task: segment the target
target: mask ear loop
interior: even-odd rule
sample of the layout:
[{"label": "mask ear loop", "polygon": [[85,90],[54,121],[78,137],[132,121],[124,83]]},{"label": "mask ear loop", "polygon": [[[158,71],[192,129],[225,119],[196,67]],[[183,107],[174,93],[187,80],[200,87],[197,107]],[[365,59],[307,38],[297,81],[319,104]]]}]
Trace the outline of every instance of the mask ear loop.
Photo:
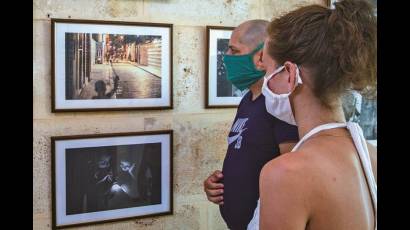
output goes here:
[{"label": "mask ear loop", "polygon": [[[300,74],[300,71],[298,65],[294,64],[296,65],[296,74],[295,83],[294,87],[290,93],[294,91],[299,84],[303,84]],[[285,69],[285,66],[283,65],[279,67],[267,78],[266,77],[266,82],[267,82],[272,78]],[[272,90],[269,88],[268,86],[269,90]]]},{"label": "mask ear loop", "polygon": [[265,77],[264,84],[266,84],[266,86],[270,93],[272,93],[272,91],[269,87],[268,84],[269,80],[279,73],[280,72],[285,68],[285,66],[281,66],[277,68],[269,77]]},{"label": "mask ear loop", "polygon": [[280,72],[285,68],[285,66],[281,66],[279,67],[266,79],[269,80],[279,73]]},{"label": "mask ear loop", "polygon": [[251,52],[248,54],[252,55],[252,56],[264,47],[264,43],[263,42],[261,43]]},{"label": "mask ear loop", "polygon": [[300,73],[300,67],[299,69],[298,65],[294,64],[296,65],[296,80],[295,80],[297,84],[294,85],[296,86],[300,84],[303,84]]},{"label": "mask ear loop", "polygon": [[296,68],[296,72],[295,83],[294,87],[291,92],[293,92],[299,84],[303,84],[300,74],[300,70],[297,64],[295,64]]},{"label": "mask ear loop", "polygon": [[[303,83],[301,79],[300,72],[300,70],[297,64],[295,64],[296,68],[296,73],[295,82],[295,86],[299,85],[297,84],[301,84]],[[287,68],[285,69],[289,71]]]}]

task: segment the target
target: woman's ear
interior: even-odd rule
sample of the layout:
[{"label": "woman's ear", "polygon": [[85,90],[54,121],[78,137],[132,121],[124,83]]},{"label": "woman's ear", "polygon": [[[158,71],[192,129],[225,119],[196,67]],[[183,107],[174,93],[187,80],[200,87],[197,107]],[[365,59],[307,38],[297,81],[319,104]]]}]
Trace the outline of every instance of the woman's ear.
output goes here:
[{"label": "woman's ear", "polygon": [[288,81],[288,92],[292,92],[295,87],[296,83],[296,71],[297,67],[296,64],[293,63],[289,61],[286,61],[284,64],[285,73],[286,73]]}]

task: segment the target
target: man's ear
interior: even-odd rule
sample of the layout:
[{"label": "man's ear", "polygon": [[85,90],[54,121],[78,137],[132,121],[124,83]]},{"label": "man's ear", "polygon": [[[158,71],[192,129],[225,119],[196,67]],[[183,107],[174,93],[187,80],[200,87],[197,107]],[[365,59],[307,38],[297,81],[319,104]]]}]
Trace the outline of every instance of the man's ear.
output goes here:
[{"label": "man's ear", "polygon": [[253,58],[254,63],[256,68],[259,70],[264,71],[266,70],[265,66],[264,66],[262,61],[263,51],[261,50],[257,52],[256,53]]}]

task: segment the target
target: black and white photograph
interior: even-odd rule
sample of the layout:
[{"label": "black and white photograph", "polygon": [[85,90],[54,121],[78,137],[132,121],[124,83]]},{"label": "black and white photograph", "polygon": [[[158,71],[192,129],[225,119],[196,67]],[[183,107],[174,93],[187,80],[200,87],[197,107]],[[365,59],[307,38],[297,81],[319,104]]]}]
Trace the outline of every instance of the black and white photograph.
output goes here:
[{"label": "black and white photograph", "polygon": [[220,38],[222,39],[217,39],[217,97],[241,97],[246,94],[248,90],[244,90],[242,91],[237,88],[227,79],[225,66],[223,62],[223,55],[227,52],[229,43],[229,39],[224,39]]},{"label": "black and white photograph", "polygon": [[172,25],[151,25],[137,24],[133,25],[124,23],[96,22],[88,23],[88,21],[53,19],[52,27],[53,33],[54,84],[53,111],[121,110],[126,109],[162,108],[171,107],[172,92],[171,49]]},{"label": "black and white photograph", "polygon": [[206,58],[207,62],[206,81],[206,103],[205,101],[206,108],[222,108],[237,107],[242,97],[246,94],[248,90],[244,90],[242,91],[238,89],[227,79],[225,67],[223,61],[223,55],[227,52],[230,38],[233,28],[231,27],[207,26],[207,54]]},{"label": "black and white photograph", "polygon": [[172,212],[172,186],[171,182],[172,172],[172,152],[172,131],[159,131],[155,132],[136,133],[65,137],[52,137],[54,156],[53,164],[54,186],[54,227],[66,227],[80,224],[91,223],[158,214],[166,214]]}]

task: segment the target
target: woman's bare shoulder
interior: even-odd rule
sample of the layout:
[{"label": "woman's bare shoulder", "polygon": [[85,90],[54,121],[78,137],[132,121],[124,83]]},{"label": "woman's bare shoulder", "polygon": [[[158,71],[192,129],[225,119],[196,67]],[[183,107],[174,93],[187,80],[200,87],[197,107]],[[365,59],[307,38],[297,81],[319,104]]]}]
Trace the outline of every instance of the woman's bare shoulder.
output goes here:
[{"label": "woman's bare shoulder", "polygon": [[[267,210],[271,213],[275,213],[276,216],[282,216],[288,218],[296,218],[296,216],[302,217],[303,221],[307,218],[307,214],[313,205],[309,202],[314,195],[313,190],[315,181],[314,177],[309,168],[304,161],[304,157],[298,154],[298,152],[290,152],[292,153],[287,153],[268,162],[263,168],[260,175],[260,195],[261,201],[263,207],[262,210]],[[289,207],[289,208],[283,211],[284,206]],[[276,196],[271,196],[273,192]],[[297,216],[296,213],[300,213]]]},{"label": "woman's bare shoulder", "polygon": [[270,181],[277,180],[283,181],[297,180],[301,179],[306,178],[306,176],[310,174],[309,160],[303,152],[299,152],[295,151],[295,152],[286,153],[266,163],[261,172],[261,177]]}]

